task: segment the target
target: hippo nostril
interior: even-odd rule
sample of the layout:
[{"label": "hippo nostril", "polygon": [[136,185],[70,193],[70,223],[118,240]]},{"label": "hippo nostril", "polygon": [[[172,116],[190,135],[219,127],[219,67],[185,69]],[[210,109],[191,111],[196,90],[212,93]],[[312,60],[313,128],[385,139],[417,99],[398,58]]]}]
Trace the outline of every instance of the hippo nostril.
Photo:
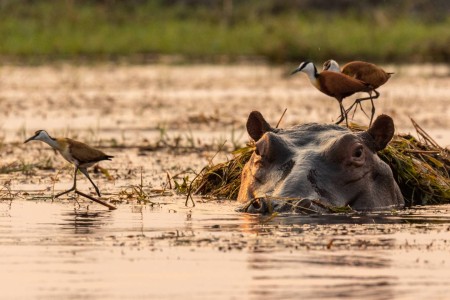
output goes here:
[{"label": "hippo nostril", "polygon": [[258,210],[260,209],[262,205],[261,204],[260,199],[256,199],[252,204],[253,208]]},{"label": "hippo nostril", "polygon": [[353,155],[354,157],[359,158],[362,156],[363,152],[363,147],[361,146],[359,146],[354,150]]},{"label": "hippo nostril", "polygon": [[248,213],[255,213],[264,214],[267,210],[267,206],[263,199],[255,199],[249,206],[247,210]]}]

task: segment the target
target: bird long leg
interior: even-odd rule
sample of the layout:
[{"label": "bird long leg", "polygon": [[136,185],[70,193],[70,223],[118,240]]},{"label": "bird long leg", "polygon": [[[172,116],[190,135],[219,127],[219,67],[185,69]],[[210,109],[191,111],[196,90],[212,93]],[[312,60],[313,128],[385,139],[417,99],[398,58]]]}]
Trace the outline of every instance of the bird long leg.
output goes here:
[{"label": "bird long leg", "polygon": [[348,121],[348,117],[347,112],[346,112],[344,107],[341,101],[340,104],[340,105],[342,113],[344,116],[346,123],[346,127],[348,128],[349,126]]},{"label": "bird long leg", "polygon": [[352,109],[354,106],[359,104],[358,101],[358,99],[354,101],[352,105],[348,108],[347,108],[346,112],[349,113]]},{"label": "bird long leg", "polygon": [[375,114],[375,108],[374,103],[372,98],[370,99],[372,106],[371,115],[370,120],[369,127],[370,129],[373,119],[373,118]]},{"label": "bird long leg", "polygon": [[[345,111],[347,112],[348,114],[355,105],[356,105],[352,117],[353,120],[354,115],[356,112],[358,105],[359,105],[364,114],[369,118],[369,116],[363,108],[361,102],[367,100],[371,100],[372,106],[372,114],[370,118],[372,120],[375,113],[375,109],[373,101],[373,99],[377,99],[378,98],[380,94],[378,91],[374,90],[373,90],[370,92],[369,93],[369,97],[360,98],[356,99],[354,103]],[[372,91],[375,93],[375,96],[372,96],[372,92]]]},{"label": "bird long leg", "polygon": [[355,107],[352,115],[352,119],[354,118],[354,114],[355,114],[358,107],[358,104],[362,112],[369,118],[369,116],[365,111],[362,106],[360,99],[356,99],[354,103],[346,110],[347,114],[351,111],[353,107]]},{"label": "bird long leg", "polygon": [[92,180],[89,175],[86,168],[80,168],[80,170],[89,180],[94,187],[96,191],[98,196],[101,197],[101,196],[100,192],[98,188]]},{"label": "bird long leg", "polygon": [[348,126],[348,121],[347,112],[343,106],[342,101],[339,101],[339,102],[341,113],[340,119],[336,122],[336,124],[340,124],[345,118],[347,128]]},{"label": "bird long leg", "polygon": [[344,119],[344,115],[342,114],[342,110],[340,106],[340,111],[341,113],[339,117],[338,118],[338,119],[335,124],[340,124]]},{"label": "bird long leg", "polygon": [[377,99],[380,95],[380,93],[374,89],[375,90],[371,90],[375,93],[375,96],[372,96],[370,92],[369,95],[369,97],[366,97],[357,99],[357,102],[359,99],[359,102],[372,99],[372,100]]},{"label": "bird long leg", "polygon": [[[365,113],[365,112],[362,107],[360,102],[357,100],[359,99],[355,100],[353,104],[348,108],[346,110],[347,115],[348,115],[350,111],[354,108],[352,116],[352,121],[353,119],[355,114],[359,104],[359,107],[360,105],[362,111]],[[366,113],[367,117],[370,117],[367,115]]]},{"label": "bird long leg", "polygon": [[365,111],[362,106],[360,101],[355,102],[357,103],[357,106],[356,104],[354,111],[353,109],[352,120],[354,119],[354,116],[358,107],[358,104],[360,108],[363,113],[368,117],[367,113]]},{"label": "bird long leg", "polygon": [[56,198],[57,198],[74,190],[76,190],[76,179],[78,168],[79,167],[75,167],[74,178],[74,182],[72,188],[66,191],[59,193],[58,194],[53,197]]},{"label": "bird long leg", "polygon": [[[368,115],[363,108],[361,102],[369,99],[371,102],[372,107],[371,112],[369,127],[371,126],[374,114],[375,114],[375,108],[374,104],[373,99],[378,97],[379,95],[379,93],[378,92],[374,90],[376,94],[376,97],[372,97],[372,92],[369,92],[369,97],[357,99],[355,102],[358,102],[361,109],[367,117],[369,117]],[[355,113],[356,111],[356,107],[354,112]]]}]

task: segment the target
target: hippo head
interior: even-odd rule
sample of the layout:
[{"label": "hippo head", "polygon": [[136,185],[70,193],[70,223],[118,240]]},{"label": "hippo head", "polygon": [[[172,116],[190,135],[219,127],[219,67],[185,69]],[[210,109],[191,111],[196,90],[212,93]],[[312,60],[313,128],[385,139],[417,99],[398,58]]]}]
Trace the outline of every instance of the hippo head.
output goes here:
[{"label": "hippo head", "polygon": [[[243,168],[238,201],[243,202],[258,198],[285,199],[289,198],[308,199],[314,199],[331,206],[348,206],[357,210],[366,210],[404,205],[404,201],[399,188],[394,179],[390,167],[379,158],[376,152],[385,148],[395,132],[392,118],[386,115],[379,116],[368,130],[355,133],[343,127],[332,124],[322,124],[312,123],[299,125],[286,129],[279,129],[271,127],[259,112],[255,111],[250,114],[247,123],[247,130],[252,139],[256,141],[256,148],[250,159]],[[258,211],[259,203],[252,211]]]}]

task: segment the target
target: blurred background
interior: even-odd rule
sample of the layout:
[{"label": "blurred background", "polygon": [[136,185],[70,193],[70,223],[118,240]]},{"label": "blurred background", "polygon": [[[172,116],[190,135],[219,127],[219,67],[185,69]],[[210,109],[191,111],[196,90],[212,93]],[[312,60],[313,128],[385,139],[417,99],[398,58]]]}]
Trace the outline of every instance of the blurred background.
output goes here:
[{"label": "blurred background", "polygon": [[[180,136],[191,145],[193,140],[228,140],[233,149],[247,141],[245,122],[250,111],[259,110],[272,122],[276,122],[287,107],[282,126],[288,126],[302,122],[333,122],[338,116],[338,106],[335,100],[316,90],[305,75],[287,76],[301,61],[312,60],[320,70],[322,62],[331,58],[342,64],[349,61],[362,60],[372,62],[395,74],[380,90],[381,96],[376,104],[377,114],[386,113],[394,118],[400,131],[411,130],[411,117],[428,130],[444,145],[449,145],[450,84],[450,0],[402,0],[396,1],[352,0],[215,0],[0,0],[0,141],[22,141],[36,130],[45,128],[55,135],[79,137],[101,145],[100,137],[131,145],[152,143],[171,133],[177,141]],[[369,123],[364,113],[357,113],[353,120],[361,124]],[[360,94],[344,102],[346,107]]]},{"label": "blurred background", "polygon": [[16,61],[34,63],[56,59],[109,60],[124,60],[137,63],[166,60],[181,62],[229,62],[254,59],[277,63],[307,59],[318,61],[323,61],[331,57],[339,61],[346,61],[360,59],[376,62],[401,64],[430,62],[437,63],[448,62],[450,53],[450,0],[405,0],[401,1],[347,0],[334,1],[322,0],[215,0],[79,0],[52,1],[16,0],[0,0],[0,56],[2,61]]}]

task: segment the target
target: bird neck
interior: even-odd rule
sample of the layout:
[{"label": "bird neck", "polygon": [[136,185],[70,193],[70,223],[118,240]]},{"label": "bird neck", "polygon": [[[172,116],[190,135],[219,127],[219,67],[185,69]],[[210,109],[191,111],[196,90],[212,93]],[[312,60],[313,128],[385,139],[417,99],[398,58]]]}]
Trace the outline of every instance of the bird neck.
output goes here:
[{"label": "bird neck", "polygon": [[59,150],[60,150],[60,146],[58,142],[54,139],[48,136],[43,136],[45,137],[42,137],[41,141],[45,142],[46,143],[54,149]]},{"label": "bird neck", "polygon": [[339,66],[336,61],[331,61],[330,64],[329,68],[326,70],[329,71],[334,72],[341,73],[341,71]]},{"label": "bird neck", "polygon": [[310,81],[313,85],[317,87],[318,81],[317,83],[317,79],[319,75],[315,66],[313,65],[312,69],[311,67],[309,67],[304,69],[303,72],[306,73]]},{"label": "bird neck", "polygon": [[316,88],[320,90],[320,84],[318,80],[319,74],[318,74],[316,69],[314,67],[314,71],[305,72],[307,75],[310,81]]}]

